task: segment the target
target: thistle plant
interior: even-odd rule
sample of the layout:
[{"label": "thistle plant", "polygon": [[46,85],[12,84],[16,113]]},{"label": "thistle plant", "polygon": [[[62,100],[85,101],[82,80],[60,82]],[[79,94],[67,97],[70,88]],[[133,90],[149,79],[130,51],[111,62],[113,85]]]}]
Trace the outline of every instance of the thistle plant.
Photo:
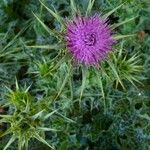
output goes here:
[{"label": "thistle plant", "polygon": [[[132,18],[128,18],[119,23],[111,24],[110,17],[114,12],[122,8],[124,4],[118,6],[105,14],[98,11],[95,14],[92,10],[95,0],[89,0],[86,8],[81,8],[76,4],[74,0],[69,1],[69,14],[66,18],[61,13],[63,11],[58,11],[53,7],[46,4],[46,1],[42,0],[38,2],[40,5],[39,12],[31,12],[33,18],[29,21],[29,25],[21,30],[0,52],[0,58],[4,59],[3,61],[11,64],[11,60],[16,64],[20,64],[20,71],[22,66],[28,67],[26,73],[15,71],[28,77],[19,79],[20,87],[16,81],[14,89],[14,82],[4,83],[7,90],[6,94],[1,98],[4,101],[2,107],[8,107],[7,115],[0,114],[0,124],[7,123],[7,129],[0,132],[0,137],[10,137],[5,146],[4,150],[17,141],[18,145],[18,150],[29,149],[33,139],[37,140],[48,146],[49,149],[82,149],[95,149],[88,146],[82,147],[86,142],[90,141],[99,145],[102,137],[105,146],[108,145],[107,139],[116,139],[129,131],[122,131],[122,120],[127,121],[123,118],[121,121],[121,115],[128,115],[131,119],[135,117],[143,118],[149,120],[148,115],[139,115],[140,111],[133,115],[127,114],[126,110],[132,102],[128,100],[128,95],[125,90],[132,85],[137,89],[140,83],[140,77],[142,69],[140,53],[130,53],[126,48],[123,39],[133,38],[136,34],[121,35],[117,28],[133,20],[138,16]],[[27,41],[20,36],[27,30],[31,28],[37,39]],[[48,22],[44,21],[45,16],[43,10],[53,17],[54,21],[57,25],[51,28]],[[126,96],[123,101],[121,96],[116,98],[115,95],[116,91]],[[40,39],[41,36],[48,36],[48,40],[49,44],[45,44],[47,40]],[[54,133],[55,136],[46,137],[47,132]],[[20,86],[25,82],[32,86]],[[120,148],[128,148],[128,145],[124,145]],[[113,112],[119,111],[116,116]],[[117,102],[122,106],[118,107]],[[123,112],[126,114],[117,115]],[[114,121],[117,118],[120,122]],[[77,139],[79,135],[82,139]],[[116,100],[121,99],[120,103]],[[115,128],[119,128],[116,132]],[[133,108],[132,112],[136,111]],[[113,96],[110,94],[114,92]],[[148,128],[149,124],[145,127]]]},{"label": "thistle plant", "polygon": [[[11,113],[4,115],[0,115],[1,118],[0,123],[7,123],[8,127],[9,128],[5,131],[0,133],[0,137],[11,135],[11,137],[8,142],[4,148],[4,150],[6,150],[11,144],[17,140],[18,146],[18,150],[20,150],[24,149],[28,150],[29,146],[29,142],[34,138],[39,141],[48,146],[49,148],[54,149],[54,146],[50,145],[45,139],[45,132],[58,132],[59,130],[45,126],[45,121],[50,120],[49,118],[56,114],[60,116],[61,118],[63,117],[68,120],[72,122],[73,121],[64,116],[59,113],[57,109],[55,110],[51,110],[50,107],[50,103],[49,101],[49,105],[47,100],[42,100],[38,102],[37,103],[30,94],[29,91],[30,87],[26,88],[20,88],[17,81],[16,82],[16,89],[17,90],[13,91],[11,89],[7,88],[9,92],[6,96],[8,101],[3,107],[9,107],[9,112]],[[58,117],[57,120],[59,120]]]},{"label": "thistle plant", "polygon": [[125,88],[123,82],[124,81],[128,81],[133,85],[136,87],[135,83],[134,82],[141,84],[143,84],[140,81],[140,77],[139,75],[142,71],[143,66],[141,65],[140,64],[141,58],[140,60],[140,55],[136,54],[134,54],[129,58],[127,58],[127,54],[122,54],[123,48],[122,46],[117,53],[119,54],[112,53],[110,56],[110,59],[106,62],[109,64],[112,71],[113,75],[111,75],[114,81],[116,81],[116,87],[117,87],[119,83],[122,87],[123,88]]},{"label": "thistle plant", "polygon": [[[116,58],[115,53],[115,44],[117,48],[119,41],[123,38],[129,38],[136,35],[135,34],[127,35],[119,35],[114,29],[130,21],[134,20],[137,16],[126,20],[117,24],[109,25],[109,16],[117,10],[123,6],[123,3],[109,12],[101,16],[102,12],[92,15],[92,8],[94,4],[94,0],[89,0],[88,5],[86,11],[82,15],[76,4],[74,0],[70,0],[70,4],[72,12],[71,13],[71,17],[65,18],[61,17],[58,12],[47,7],[44,3],[40,1],[41,5],[57,20],[60,25],[60,29],[56,30],[52,30],[47,27],[37,15],[33,13],[36,19],[47,32],[52,36],[56,37],[58,42],[57,48],[55,45],[47,45],[47,47],[51,48],[56,49],[56,53],[60,48],[61,57],[60,58],[61,64],[59,62],[59,66],[63,63],[65,63],[71,60],[72,65],[77,64],[76,66],[81,67],[82,71],[82,76],[83,78],[81,87],[80,98],[82,97],[85,86],[87,72],[89,71],[88,68],[91,67],[98,68],[94,70],[98,76],[98,78],[103,79],[100,76],[99,70],[105,74],[105,66],[102,66],[103,62],[108,62],[109,68],[109,75],[108,73],[109,78],[113,78],[114,75],[117,78],[113,82],[120,83],[124,89],[124,86],[121,79],[129,80],[134,85],[134,81],[138,81],[137,77],[141,69],[141,66],[138,66],[135,58],[137,57],[133,56],[130,60],[126,61],[123,57],[121,51],[119,54],[119,58]],[[130,68],[130,71],[122,70],[123,66],[120,65],[126,64],[126,68]],[[35,48],[42,47],[42,45],[32,46]],[[101,91],[103,87],[102,81],[100,82]],[[122,73],[118,72],[118,66],[122,71]],[[121,63],[119,66],[115,64]]]}]

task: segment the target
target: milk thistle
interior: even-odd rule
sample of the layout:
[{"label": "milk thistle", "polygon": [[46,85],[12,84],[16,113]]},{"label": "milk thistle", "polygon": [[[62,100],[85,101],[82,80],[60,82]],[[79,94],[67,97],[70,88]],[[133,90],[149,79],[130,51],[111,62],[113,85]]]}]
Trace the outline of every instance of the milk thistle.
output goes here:
[{"label": "milk thistle", "polygon": [[57,11],[53,11],[47,7],[44,3],[40,1],[42,5],[46,8],[51,15],[54,16],[61,26],[61,30],[59,31],[49,29],[40,19],[40,18],[33,13],[36,18],[39,22],[44,28],[45,30],[53,36],[57,37],[59,40],[60,46],[59,48],[59,44],[55,45],[56,49],[61,48],[62,50],[62,46],[63,44],[63,49],[65,48],[66,53],[70,53],[72,58],[77,62],[86,66],[98,65],[103,59],[107,57],[110,51],[112,51],[112,46],[116,43],[117,39],[123,38],[125,37],[134,36],[132,35],[113,35],[113,29],[125,23],[134,19],[134,18],[129,19],[121,23],[115,24],[110,26],[108,17],[114,12],[122,6],[123,4],[115,8],[103,16],[102,16],[97,13],[95,15],[91,15],[90,13],[93,6],[95,0],[89,0],[89,2],[85,15],[81,15],[80,12],[75,5],[74,0],[70,0],[71,10],[72,10],[72,14],[71,18],[64,19],[63,17],[59,15]]},{"label": "milk thistle", "polygon": [[113,40],[112,32],[107,22],[108,21],[103,19],[98,15],[93,15],[95,16],[87,17],[77,17],[73,19],[75,20],[70,21],[67,25],[67,30],[66,37],[67,47],[75,59],[76,60],[81,63],[85,65],[93,65],[98,64],[101,60],[105,58],[109,52],[110,51],[112,50],[112,46],[115,42],[114,38]]}]

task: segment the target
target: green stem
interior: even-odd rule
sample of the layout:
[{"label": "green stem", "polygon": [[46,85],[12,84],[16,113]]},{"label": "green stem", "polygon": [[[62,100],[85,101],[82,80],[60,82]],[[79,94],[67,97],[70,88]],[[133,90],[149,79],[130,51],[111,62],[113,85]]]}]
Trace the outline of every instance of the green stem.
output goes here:
[{"label": "green stem", "polygon": [[107,99],[103,98],[104,108],[104,114],[106,114],[107,110],[106,100]]}]

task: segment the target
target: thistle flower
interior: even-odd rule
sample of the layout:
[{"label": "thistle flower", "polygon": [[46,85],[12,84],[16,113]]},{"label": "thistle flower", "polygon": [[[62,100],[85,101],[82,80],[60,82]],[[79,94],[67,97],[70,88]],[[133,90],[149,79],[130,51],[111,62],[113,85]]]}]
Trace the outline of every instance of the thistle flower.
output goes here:
[{"label": "thistle flower", "polygon": [[82,63],[86,65],[93,65],[97,64],[103,59],[107,56],[108,52],[112,49],[112,45],[116,42],[115,41],[112,36],[112,32],[108,25],[107,20],[104,20],[97,15],[89,17],[77,17],[73,20],[68,23],[67,26],[66,37],[67,47],[75,59],[76,60],[80,63]]}]

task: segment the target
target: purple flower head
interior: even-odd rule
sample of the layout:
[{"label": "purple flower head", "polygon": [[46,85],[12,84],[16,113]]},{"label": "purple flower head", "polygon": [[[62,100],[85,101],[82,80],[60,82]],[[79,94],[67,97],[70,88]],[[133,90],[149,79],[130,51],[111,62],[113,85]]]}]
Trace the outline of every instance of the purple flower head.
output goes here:
[{"label": "purple flower head", "polygon": [[100,16],[96,15],[95,16],[89,17],[77,17],[72,21],[71,21],[67,24],[66,39],[67,43],[67,47],[68,49],[76,60],[80,63],[82,63],[86,65],[93,65],[98,64],[101,60],[105,58],[110,50],[111,50],[112,46],[115,42],[115,40],[113,39],[111,31],[106,21],[106,20],[101,19]]}]

